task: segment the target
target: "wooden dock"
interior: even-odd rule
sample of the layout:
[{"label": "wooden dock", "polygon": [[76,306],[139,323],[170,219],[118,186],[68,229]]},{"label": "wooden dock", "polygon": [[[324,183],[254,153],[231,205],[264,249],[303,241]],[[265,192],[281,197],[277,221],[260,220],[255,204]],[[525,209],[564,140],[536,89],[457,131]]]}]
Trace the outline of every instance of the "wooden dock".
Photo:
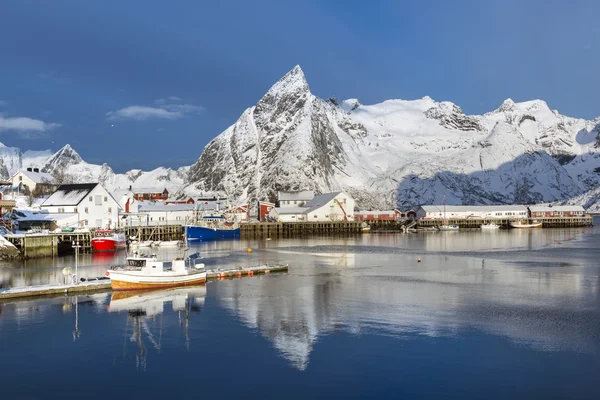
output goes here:
[{"label": "wooden dock", "polygon": [[[449,219],[445,221],[441,219],[424,219],[418,220],[417,227],[437,227],[443,224],[453,225],[457,225],[462,229],[474,228],[472,229],[480,228],[480,225],[492,222],[506,228],[510,228],[510,222],[515,219],[480,219],[471,218],[467,219]],[[584,227],[588,227],[593,226],[593,218],[590,214],[580,217],[548,218],[535,218],[535,220],[542,223],[542,228],[561,228]],[[529,218],[528,221],[533,221],[534,219]]]},{"label": "wooden dock", "polygon": [[[101,280],[92,280],[81,282],[76,285],[71,284],[65,285],[46,285],[0,290],[0,300],[47,296],[66,295],[76,293],[89,293],[105,291],[111,291],[111,286],[110,279],[103,279]],[[207,281],[229,279],[253,276],[256,275],[268,275],[272,273],[282,273],[288,271],[288,265],[260,265],[262,266],[248,267],[243,268],[207,270]]]},{"label": "wooden dock", "polygon": [[358,221],[347,222],[339,221],[332,221],[328,222],[270,222],[246,223],[240,225],[240,235],[242,239],[263,238],[296,237],[319,235],[345,235],[358,234],[362,232],[362,222]]}]

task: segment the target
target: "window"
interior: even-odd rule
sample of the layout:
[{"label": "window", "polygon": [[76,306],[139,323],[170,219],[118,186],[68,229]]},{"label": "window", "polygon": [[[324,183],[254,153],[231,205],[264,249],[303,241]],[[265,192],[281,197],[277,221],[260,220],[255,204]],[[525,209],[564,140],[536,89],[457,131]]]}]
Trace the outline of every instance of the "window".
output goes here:
[{"label": "window", "polygon": [[21,176],[19,176],[19,181],[22,181],[23,179],[23,177]]},{"label": "window", "polygon": [[373,217],[374,219],[378,219],[378,215],[376,214],[374,214]]},{"label": "window", "polygon": [[64,208],[58,208],[58,213],[63,213],[64,212]]},{"label": "window", "polygon": [[102,205],[102,196],[100,195],[96,195],[95,198],[95,205]]},{"label": "window", "polygon": [[74,207],[73,212],[75,213],[79,212],[77,210],[77,207]]},{"label": "window", "polygon": [[88,207],[84,207],[86,208],[84,209],[85,213],[88,213]]},{"label": "window", "polygon": [[291,216],[292,220],[293,219],[297,218],[295,216]]},{"label": "window", "polygon": [[92,196],[89,196],[89,202],[92,202]]},{"label": "window", "polygon": [[112,208],[110,206],[108,209],[108,213],[111,213],[112,212]]},{"label": "window", "polygon": [[104,197],[104,202],[107,202],[108,200],[107,196]]},{"label": "window", "polygon": [[84,220],[84,225],[87,226],[88,226],[88,220],[86,220],[88,219]]}]

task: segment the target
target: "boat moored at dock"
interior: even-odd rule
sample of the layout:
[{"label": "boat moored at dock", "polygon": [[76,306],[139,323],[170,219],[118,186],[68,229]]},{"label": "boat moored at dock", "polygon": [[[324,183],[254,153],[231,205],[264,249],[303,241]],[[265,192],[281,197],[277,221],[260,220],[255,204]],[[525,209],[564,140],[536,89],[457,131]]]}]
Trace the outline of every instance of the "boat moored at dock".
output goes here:
[{"label": "boat moored at dock", "polygon": [[510,227],[513,228],[526,228],[524,229],[531,228],[542,228],[543,223],[536,220],[529,221],[527,220],[517,220],[513,221],[510,221]]},{"label": "boat moored at dock", "polygon": [[198,255],[194,255],[184,258],[177,258],[170,262],[157,261],[156,256],[136,256],[127,258],[127,264],[122,267],[113,267],[105,273],[111,280],[111,286],[113,290],[132,290],[149,289],[168,288],[182,286],[190,286],[205,283],[207,275],[203,264],[197,263],[198,259]]},{"label": "boat moored at dock", "polygon": [[95,236],[91,240],[93,251],[98,252],[113,252],[127,247],[127,243],[126,238],[124,233],[112,231],[113,230],[95,230]]},{"label": "boat moored at dock", "polygon": [[483,230],[498,230],[500,227],[501,226],[493,222],[490,222],[486,224],[483,224],[479,227]]},{"label": "boat moored at dock", "polygon": [[203,216],[197,224],[184,226],[185,239],[189,242],[195,242],[215,240],[226,239],[238,239],[240,236],[240,229],[236,223],[229,222],[222,216]]}]

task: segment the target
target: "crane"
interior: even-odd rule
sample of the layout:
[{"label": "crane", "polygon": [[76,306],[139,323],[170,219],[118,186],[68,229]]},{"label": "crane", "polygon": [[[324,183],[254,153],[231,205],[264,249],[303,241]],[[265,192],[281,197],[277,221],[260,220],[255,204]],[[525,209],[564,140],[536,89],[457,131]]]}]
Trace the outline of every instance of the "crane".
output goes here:
[{"label": "crane", "polygon": [[342,211],[344,215],[344,222],[348,222],[347,214],[346,213],[343,207],[341,202],[339,200],[335,199],[335,201],[338,205]]}]

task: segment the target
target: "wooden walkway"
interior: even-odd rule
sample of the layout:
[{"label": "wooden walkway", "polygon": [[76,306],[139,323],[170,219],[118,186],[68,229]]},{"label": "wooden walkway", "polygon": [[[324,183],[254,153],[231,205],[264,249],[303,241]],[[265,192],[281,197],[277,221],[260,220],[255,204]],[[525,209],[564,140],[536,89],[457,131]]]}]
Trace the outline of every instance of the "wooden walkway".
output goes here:
[{"label": "wooden walkway", "polygon": [[272,222],[248,223],[240,225],[240,237],[245,239],[252,238],[266,238],[289,237],[296,237],[318,235],[343,235],[358,234],[362,232],[362,222],[353,222],[334,221],[330,222]]}]

